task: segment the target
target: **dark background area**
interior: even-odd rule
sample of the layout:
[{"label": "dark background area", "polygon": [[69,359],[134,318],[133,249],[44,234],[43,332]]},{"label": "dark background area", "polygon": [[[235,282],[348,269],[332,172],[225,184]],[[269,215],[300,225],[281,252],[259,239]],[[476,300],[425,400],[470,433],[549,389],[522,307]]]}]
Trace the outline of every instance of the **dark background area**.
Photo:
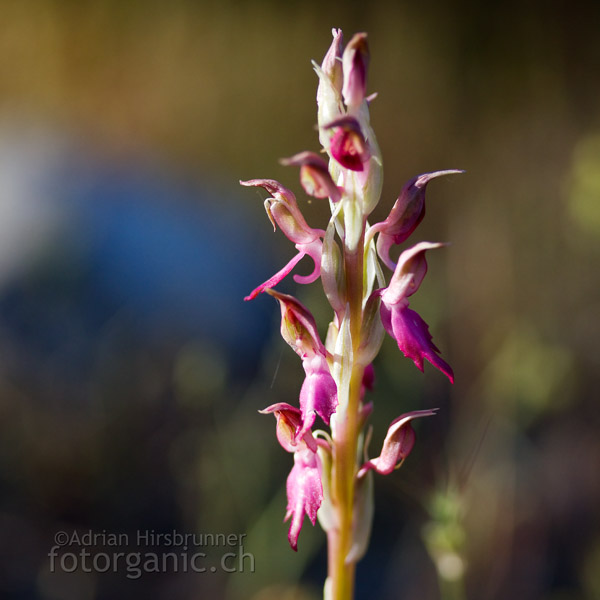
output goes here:
[{"label": "dark background area", "polygon": [[[326,567],[323,533],[304,524],[297,556],[287,547],[284,484],[293,460],[276,442],[273,419],[256,413],[273,402],[296,402],[303,375],[300,363],[279,336],[279,310],[270,297],[244,303],[241,298],[286,262],[295,252],[279,232],[273,233],[256,190],[238,189],[238,179],[273,177],[295,190],[310,226],[325,227],[328,207],[301,194],[296,172],[276,162],[301,150],[318,150],[315,96],[317,81],[309,59],[320,61],[331,41],[331,27],[368,32],[371,52],[369,91],[379,93],[370,110],[384,158],[384,194],[372,220],[384,219],[405,181],[419,173],[449,168],[466,169],[466,175],[433,181],[428,188],[427,217],[411,240],[451,241],[450,246],[429,256],[429,274],[411,305],[421,313],[457,377],[454,387],[428,365],[422,376],[388,338],[377,360],[373,449],[379,446],[390,421],[403,412],[439,406],[440,414],[417,424],[417,447],[399,472],[375,480],[376,513],[371,549],[358,568],[357,599],[448,600],[592,600],[600,597],[600,412],[599,408],[600,338],[600,7],[599,3],[430,1],[422,2],[209,2],[0,0],[0,598],[58,600],[141,598],[255,600],[320,598]],[[132,579],[124,569],[105,573],[52,569],[49,555],[58,531],[125,534],[132,543],[138,531],[173,532],[244,534],[244,551],[254,555],[255,572],[184,573],[174,568]],[[329,316],[318,283],[297,287],[285,285],[312,308],[323,335]],[[217,564],[224,547],[206,547],[207,564]],[[141,547],[131,543],[125,551],[171,551],[168,545]],[[93,555],[114,550],[101,541],[88,549]]]}]

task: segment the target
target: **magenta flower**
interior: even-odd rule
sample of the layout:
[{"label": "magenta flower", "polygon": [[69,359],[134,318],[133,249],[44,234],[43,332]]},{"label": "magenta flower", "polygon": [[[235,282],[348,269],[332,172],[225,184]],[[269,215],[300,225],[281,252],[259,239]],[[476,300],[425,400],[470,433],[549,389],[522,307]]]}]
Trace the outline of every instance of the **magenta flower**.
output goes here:
[{"label": "magenta flower", "polygon": [[437,409],[413,411],[403,414],[391,423],[383,443],[381,454],[376,458],[370,460],[363,464],[357,475],[360,480],[371,468],[382,475],[388,475],[395,469],[399,468],[403,462],[410,453],[415,443],[415,433],[411,425],[410,421],[416,418],[435,415]]},{"label": "magenta flower", "polygon": [[294,280],[298,283],[310,283],[316,280],[320,275],[322,244],[321,238],[326,234],[323,230],[310,228],[306,222],[297,205],[295,194],[276,181],[265,179],[246,180],[239,183],[245,186],[261,187],[274,196],[265,200],[265,208],[275,230],[277,224],[286,237],[294,243],[298,252],[281,270],[255,289],[244,299],[251,300],[268,288],[272,288],[287,276],[298,262],[308,254],[313,260],[315,264],[313,272],[306,276],[295,275]]},{"label": "magenta flower", "polygon": [[453,382],[454,378],[452,369],[439,355],[439,349],[434,345],[427,325],[416,312],[408,308],[409,304],[407,298],[417,291],[427,271],[427,264],[425,258],[425,252],[430,249],[437,248],[443,245],[426,242],[421,242],[401,254],[389,287],[377,291],[381,296],[380,316],[385,330],[396,340],[399,348],[405,356],[412,359],[419,370],[423,371],[423,358],[442,372]]},{"label": "magenta flower", "polygon": [[302,426],[301,411],[297,408],[285,403],[276,403],[260,411],[261,414],[274,414],[276,419],[276,432],[277,438],[281,446],[288,452],[295,452],[299,449],[301,444],[303,444],[314,452],[317,450],[317,443],[310,430],[303,434],[298,441],[298,434]]},{"label": "magenta flower", "polygon": [[314,318],[308,309],[292,296],[280,293],[269,288],[267,292],[279,301],[282,317],[281,332],[284,339],[301,358],[306,377],[300,392],[300,406],[302,418],[302,425],[297,434],[298,438],[304,436],[314,423],[317,414],[329,425],[331,415],[335,412],[337,404],[337,388],[328,366],[328,353],[319,336]]},{"label": "magenta flower", "polygon": [[395,264],[389,256],[391,247],[402,243],[410,236],[422,220],[425,214],[425,193],[427,184],[433,179],[444,175],[464,173],[460,170],[446,170],[428,173],[415,177],[406,183],[388,216],[383,222],[377,223],[370,228],[369,236],[378,232],[377,249],[380,258],[390,269],[395,270]]},{"label": "magenta flower", "polygon": [[294,465],[287,479],[286,488],[288,501],[285,521],[291,518],[290,528],[288,534],[288,540],[293,550],[297,551],[297,543],[300,531],[302,527],[305,513],[309,518],[311,522],[315,526],[318,510],[323,498],[323,490],[321,482],[319,456],[307,448],[294,453]]},{"label": "magenta flower", "polygon": [[297,551],[298,539],[306,513],[314,526],[316,522],[317,512],[323,500],[323,489],[321,481],[321,468],[319,456],[317,452],[317,442],[309,430],[298,440],[300,433],[301,415],[298,409],[285,403],[279,403],[270,406],[260,412],[264,414],[274,413],[277,421],[277,438],[284,449],[294,454],[294,465],[287,479],[286,489],[288,501],[285,521],[291,518],[288,539],[293,550]]}]

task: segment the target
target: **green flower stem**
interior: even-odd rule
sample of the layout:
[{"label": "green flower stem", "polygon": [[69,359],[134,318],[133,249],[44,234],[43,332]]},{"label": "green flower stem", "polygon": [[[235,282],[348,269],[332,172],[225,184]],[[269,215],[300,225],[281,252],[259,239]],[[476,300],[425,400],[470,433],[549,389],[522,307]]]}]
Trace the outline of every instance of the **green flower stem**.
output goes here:
[{"label": "green flower stem", "polygon": [[328,560],[330,596],[327,600],[352,600],[354,593],[355,561],[347,562],[346,559],[353,545],[353,513],[355,478],[357,470],[356,454],[359,435],[359,415],[361,392],[364,368],[357,360],[362,324],[364,229],[357,248],[352,251],[345,250],[346,291],[350,316],[350,327],[352,342],[352,360],[347,409],[336,430],[333,442],[332,467],[332,502],[337,514],[338,528],[332,528],[328,535]]}]

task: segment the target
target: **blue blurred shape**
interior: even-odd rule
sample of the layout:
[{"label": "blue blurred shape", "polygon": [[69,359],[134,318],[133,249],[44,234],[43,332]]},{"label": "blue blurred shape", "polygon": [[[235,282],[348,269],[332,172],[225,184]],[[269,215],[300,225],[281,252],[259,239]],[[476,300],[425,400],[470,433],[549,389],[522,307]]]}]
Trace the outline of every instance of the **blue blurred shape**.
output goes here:
[{"label": "blue blurred shape", "polygon": [[72,142],[36,134],[28,143],[21,138],[17,145],[0,134],[0,184],[5,189],[18,190],[1,202],[6,214],[21,212],[28,202],[27,216],[13,219],[11,259],[0,270],[0,321],[16,347],[27,354],[26,361],[69,347],[69,354],[88,353],[112,318],[125,315],[128,331],[139,341],[180,343],[199,338],[212,344],[234,363],[238,373],[253,369],[271,324],[272,302],[259,301],[244,303],[242,298],[276,268],[276,262],[267,249],[256,243],[255,224],[262,211],[237,192],[237,183],[221,188],[204,176],[201,182],[185,182],[147,162],[99,159]]}]

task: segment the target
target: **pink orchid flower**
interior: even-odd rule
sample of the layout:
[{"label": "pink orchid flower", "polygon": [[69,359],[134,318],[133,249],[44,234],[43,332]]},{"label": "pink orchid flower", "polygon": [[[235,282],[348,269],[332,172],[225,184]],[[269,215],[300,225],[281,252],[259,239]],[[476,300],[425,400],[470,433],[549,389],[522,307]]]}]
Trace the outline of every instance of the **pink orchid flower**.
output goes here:
[{"label": "pink orchid flower", "polygon": [[431,410],[422,410],[409,412],[402,415],[397,418],[391,423],[385,438],[380,456],[364,463],[358,473],[357,478],[361,478],[371,469],[383,475],[388,475],[394,470],[400,467],[403,462],[413,449],[416,437],[410,422],[414,419],[427,416],[435,416],[437,409]]},{"label": "pink orchid flower", "polygon": [[[297,551],[298,539],[306,514],[314,526],[316,522],[317,512],[323,500],[323,489],[321,479],[321,466],[319,456],[317,452],[317,443],[310,430],[304,433],[299,440],[302,419],[300,410],[286,403],[279,403],[270,406],[260,412],[264,414],[274,413],[277,421],[277,438],[284,449],[294,454],[294,465],[287,479],[286,488],[288,502],[284,521],[291,519],[288,535],[289,543],[293,550]],[[320,439],[321,444],[327,444]]]},{"label": "pink orchid flower", "polygon": [[445,175],[465,173],[461,170],[444,170],[420,175],[408,181],[405,185],[386,219],[382,222],[374,224],[369,231],[369,237],[378,232],[377,249],[380,258],[390,269],[394,270],[396,265],[389,256],[391,246],[401,244],[410,236],[422,220],[425,214],[425,193],[427,185],[432,179]]},{"label": "pink orchid flower", "polygon": [[393,276],[388,287],[374,293],[379,293],[381,297],[381,303],[380,312],[382,323],[387,332],[396,340],[399,348],[405,356],[412,359],[419,370],[423,371],[423,358],[429,362],[447,376],[453,384],[454,378],[452,369],[439,355],[439,349],[434,345],[427,325],[416,312],[408,308],[409,304],[407,298],[417,291],[427,271],[427,264],[425,258],[425,251],[440,247],[444,244],[425,242],[421,242],[401,254]]},{"label": "pink orchid flower", "polygon": [[313,260],[315,265],[312,273],[306,276],[294,275],[294,281],[305,284],[315,281],[320,275],[322,244],[321,238],[326,234],[323,230],[310,228],[299,210],[295,196],[292,192],[275,180],[261,179],[255,179],[246,181],[240,181],[241,185],[251,187],[261,187],[274,196],[265,200],[265,208],[275,230],[277,225],[288,239],[294,243],[298,252],[282,269],[255,289],[244,299],[251,300],[268,288],[272,288],[287,276],[295,266],[304,256],[309,255]]},{"label": "pink orchid flower", "polygon": [[328,353],[319,336],[314,318],[310,311],[293,297],[268,288],[267,292],[279,301],[282,316],[281,333],[283,338],[295,351],[301,357],[306,376],[300,392],[300,406],[302,417],[302,425],[297,434],[301,438],[313,425],[317,414],[329,425],[331,415],[335,412],[337,404],[337,388],[328,365]]}]

